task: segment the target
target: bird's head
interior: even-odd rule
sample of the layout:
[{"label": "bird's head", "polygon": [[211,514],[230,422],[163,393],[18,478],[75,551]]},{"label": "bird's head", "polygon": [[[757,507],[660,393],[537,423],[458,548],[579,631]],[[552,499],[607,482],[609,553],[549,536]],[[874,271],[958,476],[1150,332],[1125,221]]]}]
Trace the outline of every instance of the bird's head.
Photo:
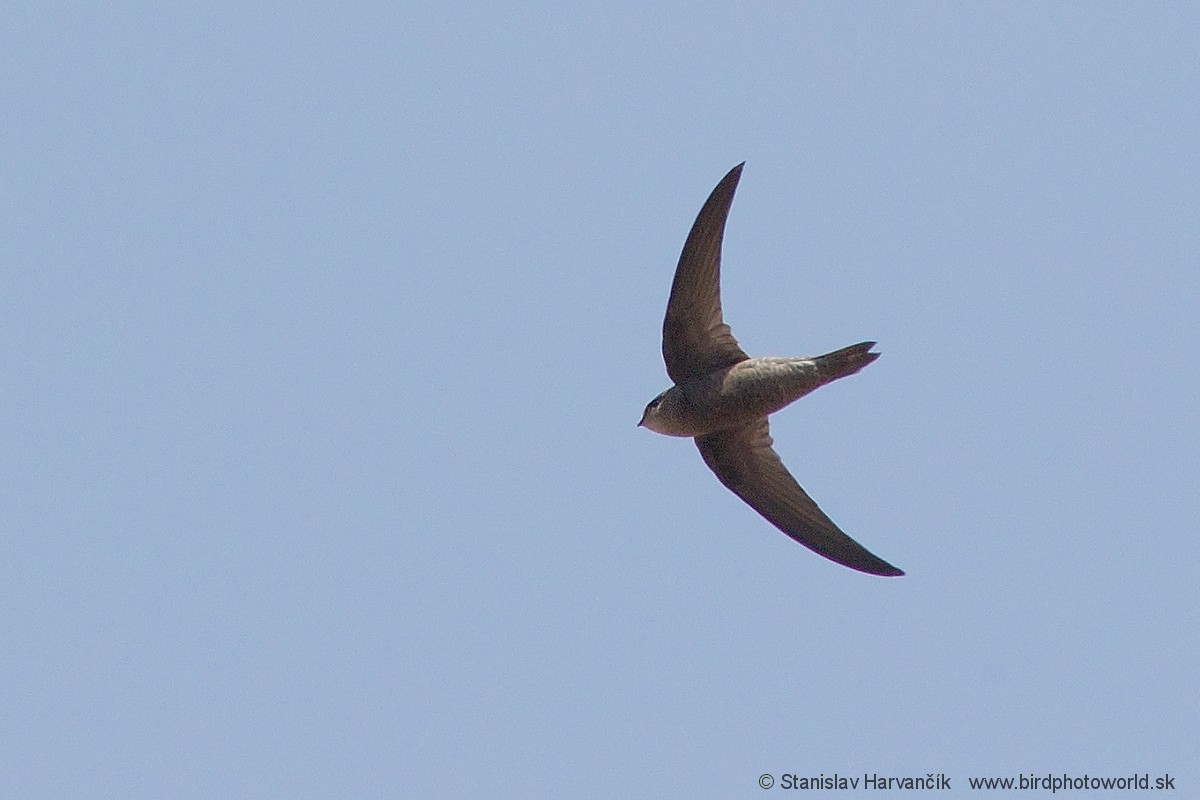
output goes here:
[{"label": "bird's head", "polygon": [[667,392],[665,390],[648,403],[638,424],[639,427],[650,427],[647,423],[657,412],[658,407],[660,406]]},{"label": "bird's head", "polygon": [[647,405],[638,424],[639,427],[645,427],[652,431],[669,435],[679,435],[672,432],[667,415],[667,398],[671,390],[668,389],[657,396]]}]

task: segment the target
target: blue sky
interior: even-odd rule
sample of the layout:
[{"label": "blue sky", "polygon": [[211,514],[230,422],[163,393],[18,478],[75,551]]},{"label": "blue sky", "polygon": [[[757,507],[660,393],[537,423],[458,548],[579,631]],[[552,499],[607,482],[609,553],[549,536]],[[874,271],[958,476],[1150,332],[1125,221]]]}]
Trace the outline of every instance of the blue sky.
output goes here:
[{"label": "blue sky", "polygon": [[[946,775],[961,794],[970,775],[1171,773],[1182,792],[1196,785],[1200,459],[1199,11],[1191,4],[512,4],[301,3],[7,4],[2,27],[0,414],[0,644],[0,795],[25,798],[436,797],[765,797],[758,775]],[[673,269],[691,220],[718,178],[748,161],[725,235],[725,318],[752,355],[812,355],[871,338],[884,356],[859,375],[824,388],[772,419],[777,449],[803,485],[847,532],[909,575],[889,581],[838,568],[782,536],[718,484],[690,444],[635,428],[645,403],[667,386],[658,336]]]}]

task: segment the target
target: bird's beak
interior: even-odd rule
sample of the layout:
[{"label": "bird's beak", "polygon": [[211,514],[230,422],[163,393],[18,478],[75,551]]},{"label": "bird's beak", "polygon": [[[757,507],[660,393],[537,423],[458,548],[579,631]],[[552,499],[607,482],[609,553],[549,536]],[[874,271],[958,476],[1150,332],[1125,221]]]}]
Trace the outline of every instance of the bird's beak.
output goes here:
[{"label": "bird's beak", "polygon": [[640,420],[637,424],[637,427],[641,427],[643,426],[643,422],[641,421]]}]

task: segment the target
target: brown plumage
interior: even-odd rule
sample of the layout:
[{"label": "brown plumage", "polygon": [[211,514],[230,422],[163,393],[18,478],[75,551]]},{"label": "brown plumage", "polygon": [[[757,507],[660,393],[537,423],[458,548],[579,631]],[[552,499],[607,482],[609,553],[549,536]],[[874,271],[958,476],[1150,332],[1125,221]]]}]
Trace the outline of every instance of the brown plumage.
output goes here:
[{"label": "brown plumage", "polygon": [[869,552],[839,529],[796,482],[773,449],[767,417],[824,384],[854,374],[880,356],[870,351],[875,342],[864,342],[813,358],[750,358],[738,344],[723,319],[720,298],[720,258],[725,223],[744,164],[737,165],[720,181],[702,208],[685,243],[674,278],[663,327],[663,355],[668,375],[675,385],[651,401],[638,424],[665,435],[693,437],[706,464],[727,487],[784,533],[822,556],[856,570],[876,575],[897,576],[905,573]]}]

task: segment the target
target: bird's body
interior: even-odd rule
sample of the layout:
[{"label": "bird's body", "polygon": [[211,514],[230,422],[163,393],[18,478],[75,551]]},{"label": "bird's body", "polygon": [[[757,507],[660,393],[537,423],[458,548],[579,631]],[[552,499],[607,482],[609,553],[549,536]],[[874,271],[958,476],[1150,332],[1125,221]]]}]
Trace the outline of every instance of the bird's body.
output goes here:
[{"label": "bird's body", "polygon": [[778,411],[824,384],[857,371],[876,358],[877,354],[866,352],[874,343],[865,343],[851,348],[860,351],[851,359],[838,357],[844,351],[814,358],[788,358],[774,357],[752,358],[674,386],[662,394],[658,402],[650,407],[641,425],[660,434],[682,437],[696,437],[743,425]]},{"label": "bird's body", "polygon": [[789,473],[773,449],[766,418],[826,383],[854,374],[879,357],[870,351],[875,342],[864,342],[813,358],[750,358],[741,349],[722,318],[719,283],[720,254],[725,222],[743,165],[738,165],[719,183],[698,215],[680,257],[663,326],[663,355],[673,386],[648,403],[639,425],[668,436],[693,437],[704,460],[722,483],[786,534],[817,553],[853,569],[878,575],[897,576],[903,572],[875,556],[846,535],[823,513]]}]

